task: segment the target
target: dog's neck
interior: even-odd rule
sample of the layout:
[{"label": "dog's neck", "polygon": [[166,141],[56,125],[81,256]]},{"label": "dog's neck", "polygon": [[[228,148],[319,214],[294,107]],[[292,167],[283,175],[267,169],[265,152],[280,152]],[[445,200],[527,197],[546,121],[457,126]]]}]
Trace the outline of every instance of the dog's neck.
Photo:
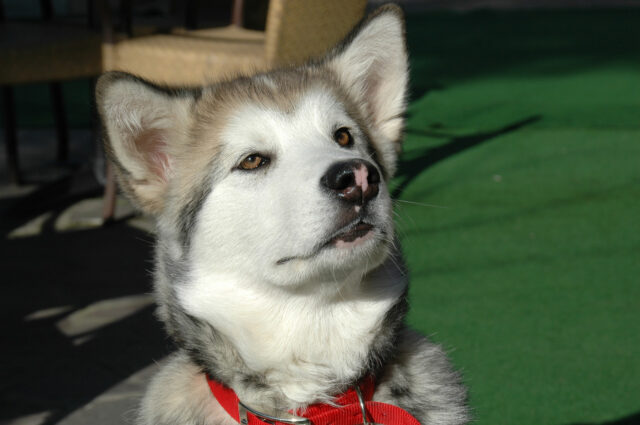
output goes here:
[{"label": "dog's neck", "polygon": [[[234,389],[240,398],[247,403],[267,408],[290,409],[317,402],[327,402],[364,376],[372,373],[391,354],[396,335],[406,312],[406,277],[393,258],[389,258],[384,264],[363,277],[359,276],[331,295],[329,291],[318,296],[289,294],[285,297],[281,291],[266,291],[256,294],[251,286],[243,286],[241,291],[234,282],[228,282],[230,293],[225,293],[224,287],[217,285],[215,293],[211,293],[212,308],[205,311],[195,311],[187,305],[184,310],[177,309],[167,310],[166,306],[190,296],[181,297],[179,291],[171,291],[174,301],[163,303],[163,294],[168,293],[161,282],[157,282],[161,315],[173,336],[179,336],[178,345],[186,349],[200,366],[217,380]],[[316,285],[330,285],[336,282],[317,282]],[[185,287],[196,287],[199,283],[191,283]]]}]

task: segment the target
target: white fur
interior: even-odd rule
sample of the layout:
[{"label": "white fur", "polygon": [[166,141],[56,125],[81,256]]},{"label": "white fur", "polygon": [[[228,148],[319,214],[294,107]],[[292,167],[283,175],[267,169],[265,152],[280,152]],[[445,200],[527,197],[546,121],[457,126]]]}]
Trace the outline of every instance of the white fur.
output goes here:
[{"label": "white fur", "polygon": [[[332,138],[335,128],[354,125],[330,94],[315,91],[305,95],[291,114],[250,105],[234,113],[223,132],[222,139],[234,141],[223,146],[222,160],[215,167],[229,170],[223,180],[217,183],[215,189],[203,207],[193,242],[193,256],[203,255],[201,263],[208,273],[245,271],[248,262],[261,273],[260,279],[276,285],[296,284],[323,271],[325,278],[333,278],[343,264],[352,270],[359,267],[354,261],[365,262],[376,256],[376,248],[366,244],[358,251],[333,253],[329,259],[322,255],[308,261],[292,261],[283,266],[275,264],[281,258],[295,256],[304,258],[313,254],[313,248],[335,228],[337,207],[322,189],[320,180],[330,165],[337,161],[368,157],[363,138],[354,130],[356,147],[352,149],[341,148]],[[377,217],[386,235],[392,235],[391,203],[383,181],[379,196],[369,208]],[[247,172],[232,170],[242,158],[256,151],[272,158],[266,169]],[[224,259],[212,265],[210,258]]]},{"label": "white fur", "polygon": [[[233,170],[217,185],[203,206],[194,234],[190,253],[192,269],[187,283],[179,288],[179,300],[190,314],[211,324],[230,339],[250,368],[267,374],[270,381],[278,384],[288,398],[299,403],[328,396],[326,389],[333,383],[356,375],[364,360],[373,336],[372,331],[404,289],[402,279],[394,278],[399,284],[391,287],[379,284],[390,276],[373,276],[367,281],[362,281],[363,275],[380,264],[388,250],[387,236],[392,234],[390,200],[382,182],[379,196],[368,206],[376,213],[376,236],[348,249],[328,248],[314,255],[314,247],[336,230],[336,206],[321,187],[320,178],[335,161],[366,157],[366,149],[360,135],[354,133],[356,148],[343,149],[331,138],[335,129],[344,126],[354,126],[335,98],[326,92],[311,91],[301,99],[291,114],[250,105],[234,114],[222,137],[236,142],[224,148],[229,170],[235,161],[252,152],[260,152],[273,158],[267,169],[248,172]],[[276,264],[279,259],[292,256],[302,257],[285,264]],[[383,269],[380,273],[397,275],[397,270]]]}]

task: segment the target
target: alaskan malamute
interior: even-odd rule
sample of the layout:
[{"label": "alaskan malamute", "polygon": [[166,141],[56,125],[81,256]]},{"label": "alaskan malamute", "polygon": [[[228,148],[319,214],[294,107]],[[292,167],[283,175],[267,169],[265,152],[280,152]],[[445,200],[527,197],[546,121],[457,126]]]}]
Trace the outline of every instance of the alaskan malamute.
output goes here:
[{"label": "alaskan malamute", "polygon": [[373,13],[325,57],[299,67],[278,70],[195,89],[173,90],[158,87],[126,73],[112,72],[101,76],[96,91],[106,137],[106,146],[124,191],[140,209],[155,216],[157,225],[155,284],[159,316],[178,348],[151,382],[140,408],[138,424],[150,425],[299,423],[349,425],[373,422],[386,424],[462,424],[468,421],[465,392],[441,348],[405,326],[407,279],[394,233],[388,181],[393,176],[402,137],[408,75],[403,16],[398,7],[386,6]]}]

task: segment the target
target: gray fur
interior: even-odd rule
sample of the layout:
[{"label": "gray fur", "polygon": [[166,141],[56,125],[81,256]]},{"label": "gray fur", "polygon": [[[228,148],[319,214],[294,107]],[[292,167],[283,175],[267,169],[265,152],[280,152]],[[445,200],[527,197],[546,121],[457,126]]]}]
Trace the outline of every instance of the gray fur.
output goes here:
[{"label": "gray fur", "polygon": [[466,402],[466,389],[460,384],[461,379],[460,375],[452,369],[441,347],[429,341],[423,336],[405,327],[401,331],[398,338],[399,342],[394,357],[386,366],[378,378],[374,400],[392,404],[402,407],[413,415],[423,424],[464,424],[469,420]]}]

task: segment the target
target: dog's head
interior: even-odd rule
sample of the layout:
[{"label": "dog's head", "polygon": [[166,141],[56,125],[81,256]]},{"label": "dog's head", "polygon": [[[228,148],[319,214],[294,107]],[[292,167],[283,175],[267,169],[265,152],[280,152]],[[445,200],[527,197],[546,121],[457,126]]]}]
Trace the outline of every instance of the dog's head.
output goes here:
[{"label": "dog's head", "polygon": [[368,271],[383,263],[393,239],[393,221],[387,183],[394,172],[402,134],[408,69],[403,20],[399,8],[385,7],[373,14],[325,57],[305,65],[233,80],[198,89],[172,90],[160,88],[125,73],[108,73],[100,78],[97,88],[98,105],[107,137],[106,146],[124,190],[140,209],[157,217],[159,241],[175,262],[188,255],[190,274],[218,276],[289,287]]}]

